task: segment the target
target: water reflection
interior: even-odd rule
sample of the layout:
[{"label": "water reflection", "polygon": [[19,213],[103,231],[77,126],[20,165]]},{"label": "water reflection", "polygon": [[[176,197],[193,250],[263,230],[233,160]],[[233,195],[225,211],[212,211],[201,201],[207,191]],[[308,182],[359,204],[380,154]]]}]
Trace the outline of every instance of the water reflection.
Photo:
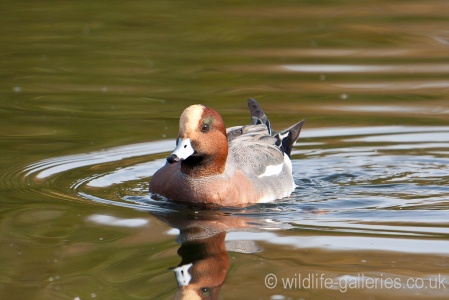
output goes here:
[{"label": "water reflection", "polygon": [[[213,218],[192,212],[188,217],[170,213],[173,222],[188,219],[178,239],[182,244],[180,254],[204,251],[224,254],[223,242],[232,266],[220,294],[222,298],[263,299],[276,295],[278,299],[447,299],[449,289],[381,289],[349,291],[305,290],[266,289],[262,281],[267,273],[285,276],[325,273],[327,278],[358,278],[359,272],[371,277],[423,278],[424,282],[443,274],[449,283],[449,127],[448,89],[449,85],[449,25],[448,0],[405,1],[208,1],[94,1],[51,2],[3,1],[0,5],[2,43],[0,67],[1,106],[0,213],[0,293],[2,299],[172,299],[176,288],[173,272],[166,268],[185,264],[187,259],[177,257],[174,237],[164,234],[169,227],[145,212],[171,210],[147,197],[147,182],[174,145],[174,140],[137,144],[177,136],[179,109],[199,101],[223,111],[229,126],[240,124],[248,112],[240,106],[242,99],[256,96],[267,101],[277,125],[289,125],[300,111],[309,122],[292,160],[297,189],[291,198],[242,212],[239,217],[220,215]],[[292,230],[247,232],[249,223],[223,225],[222,219],[237,221],[246,218],[273,219],[292,226]],[[232,253],[231,247],[244,252],[252,248],[243,239],[251,239],[265,248],[258,256]],[[195,230],[218,227],[209,238],[185,240]]]},{"label": "water reflection", "polygon": [[301,65],[283,65],[282,68],[288,71],[310,73],[322,73],[320,72],[329,73],[372,73],[381,72],[385,73],[390,72],[410,72],[417,73],[421,72],[426,73],[447,73],[449,70],[449,64],[438,64],[430,65],[432,64],[418,65],[349,65],[329,65],[319,64],[315,65],[307,64],[303,64]]},{"label": "water reflection", "polygon": [[[70,251],[91,255],[117,252],[117,245],[121,248],[119,257],[105,259],[104,276],[115,283],[121,282],[132,287],[127,293],[134,293],[136,282],[141,282],[139,294],[146,295],[159,287],[159,295],[177,294],[179,299],[227,297],[233,288],[244,286],[251,298],[266,298],[268,292],[288,298],[311,298],[318,293],[325,298],[329,298],[328,290],[304,291],[282,289],[281,283],[273,290],[264,289],[264,276],[273,272],[291,278],[300,273],[304,275],[321,273],[334,281],[358,279],[359,272],[370,278],[381,278],[387,272],[395,278],[433,278],[440,275],[447,277],[448,222],[449,162],[447,155],[449,126],[425,126],[417,124],[413,126],[383,126],[327,127],[311,129],[304,132],[305,143],[293,152],[293,173],[297,188],[290,197],[275,202],[238,209],[200,211],[171,203],[147,194],[149,177],[163,164],[166,152],[172,150],[175,141],[168,140],[122,146],[88,153],[56,157],[39,161],[0,178],[22,186],[25,179],[30,185],[26,193],[34,196],[56,197],[59,202],[101,204],[101,210],[88,215],[85,220],[105,230],[129,235],[115,245],[102,234],[95,242],[101,241],[101,248],[95,243],[86,247],[78,242],[67,247],[69,260],[85,258],[72,256]],[[344,295],[335,290],[347,299],[360,299],[360,291],[349,291]],[[413,290],[400,288],[393,296],[409,296]],[[128,217],[124,208],[138,209],[138,217]],[[379,295],[383,290],[365,290],[365,295]],[[430,295],[441,295],[445,290],[428,290]],[[176,234],[179,247],[166,232],[169,226],[169,234]],[[151,264],[142,264],[142,255],[151,260]],[[92,287],[92,293],[101,293],[101,289]],[[257,255],[245,255],[261,251],[261,244],[265,250]],[[130,280],[125,278],[130,274],[137,274]],[[381,295],[392,298],[389,291]],[[114,213],[103,212],[104,207]],[[57,283],[71,285],[71,281]],[[148,219],[147,211],[154,217]],[[156,217],[163,222],[153,222]],[[148,282],[154,285],[148,290]]]},{"label": "water reflection", "polygon": [[186,213],[151,213],[157,218],[170,226],[179,230],[179,234],[176,239],[181,245],[177,252],[181,258],[181,262],[177,266],[172,268],[177,282],[178,288],[176,295],[176,299],[217,299],[230,267],[228,251],[244,253],[253,253],[261,251],[261,248],[257,246],[254,242],[241,240],[225,242],[226,235],[228,230],[257,230],[253,222],[250,218],[233,216],[233,217],[211,212],[199,212],[191,211]]}]

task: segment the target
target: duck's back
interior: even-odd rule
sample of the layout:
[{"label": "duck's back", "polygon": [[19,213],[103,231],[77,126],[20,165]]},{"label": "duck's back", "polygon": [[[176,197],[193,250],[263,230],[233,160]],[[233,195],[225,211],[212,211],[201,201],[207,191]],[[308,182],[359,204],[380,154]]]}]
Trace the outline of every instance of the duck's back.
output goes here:
[{"label": "duck's back", "polygon": [[234,168],[238,169],[249,179],[260,194],[260,198],[258,202],[266,202],[285,197],[290,195],[295,186],[292,176],[292,168],[290,159],[276,144],[277,139],[269,134],[267,127],[262,123],[257,125],[249,125],[229,128],[227,131],[228,135],[229,151],[226,172],[232,173]]}]

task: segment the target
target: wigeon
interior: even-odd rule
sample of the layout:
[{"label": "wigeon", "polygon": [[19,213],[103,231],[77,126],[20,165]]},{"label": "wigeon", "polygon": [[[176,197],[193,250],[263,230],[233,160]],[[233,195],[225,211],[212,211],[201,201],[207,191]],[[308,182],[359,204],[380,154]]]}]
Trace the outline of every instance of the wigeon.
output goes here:
[{"label": "wigeon", "polygon": [[299,122],[288,128],[277,133],[273,132],[269,121],[257,102],[253,99],[248,99],[248,106],[250,110],[252,121],[251,125],[233,127],[226,129],[222,118],[214,109],[201,105],[193,105],[186,108],[180,116],[179,131],[176,148],[167,158],[167,163],[152,176],[149,189],[151,193],[158,194],[174,201],[198,205],[235,206],[254,203],[268,202],[288,196],[294,191],[295,185],[292,175],[292,164],[290,158],[290,154],[294,144],[298,138],[304,121]]}]

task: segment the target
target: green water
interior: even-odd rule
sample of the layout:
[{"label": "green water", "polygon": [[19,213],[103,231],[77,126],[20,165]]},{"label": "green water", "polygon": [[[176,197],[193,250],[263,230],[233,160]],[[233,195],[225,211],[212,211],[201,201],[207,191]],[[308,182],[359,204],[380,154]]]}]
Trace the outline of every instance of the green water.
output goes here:
[{"label": "green water", "polygon": [[[0,4],[0,278],[0,299],[173,299],[178,289],[171,268],[180,265],[176,228],[207,228],[219,232],[228,231],[225,249],[220,235],[186,249],[216,244],[228,276],[218,287],[221,299],[445,299],[449,291],[449,98],[449,5],[448,1],[130,1],[90,2],[13,1],[3,0]],[[292,158],[297,189],[289,199],[245,209],[213,212],[193,211],[159,204],[147,194],[148,182],[174,145],[180,112],[188,105],[200,103],[214,107],[223,117],[227,127],[249,123],[246,98],[257,98],[277,130],[305,118],[306,123]],[[360,280],[359,273],[372,279],[401,279],[402,287],[351,288],[287,288],[281,283],[300,274],[302,278],[316,274],[335,280]],[[250,241],[252,251],[236,251],[233,241]],[[279,283],[272,289],[265,287],[266,275],[276,275]],[[410,278],[424,283],[421,288],[404,284]],[[446,285],[431,286],[438,279]],[[216,278],[213,271],[205,277]],[[204,262],[205,269],[214,264]]]}]

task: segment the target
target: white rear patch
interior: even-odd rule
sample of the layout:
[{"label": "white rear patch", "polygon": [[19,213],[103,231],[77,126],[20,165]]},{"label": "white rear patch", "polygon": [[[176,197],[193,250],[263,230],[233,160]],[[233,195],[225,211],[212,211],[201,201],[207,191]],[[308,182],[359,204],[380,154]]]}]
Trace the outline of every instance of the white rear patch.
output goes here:
[{"label": "white rear patch", "polygon": [[281,141],[286,137],[288,136],[289,132],[288,131],[283,134],[280,132],[279,133],[279,137]]},{"label": "white rear patch", "polygon": [[284,163],[287,167],[290,173],[292,172],[292,164],[291,160],[288,155],[287,156],[284,152]]}]

